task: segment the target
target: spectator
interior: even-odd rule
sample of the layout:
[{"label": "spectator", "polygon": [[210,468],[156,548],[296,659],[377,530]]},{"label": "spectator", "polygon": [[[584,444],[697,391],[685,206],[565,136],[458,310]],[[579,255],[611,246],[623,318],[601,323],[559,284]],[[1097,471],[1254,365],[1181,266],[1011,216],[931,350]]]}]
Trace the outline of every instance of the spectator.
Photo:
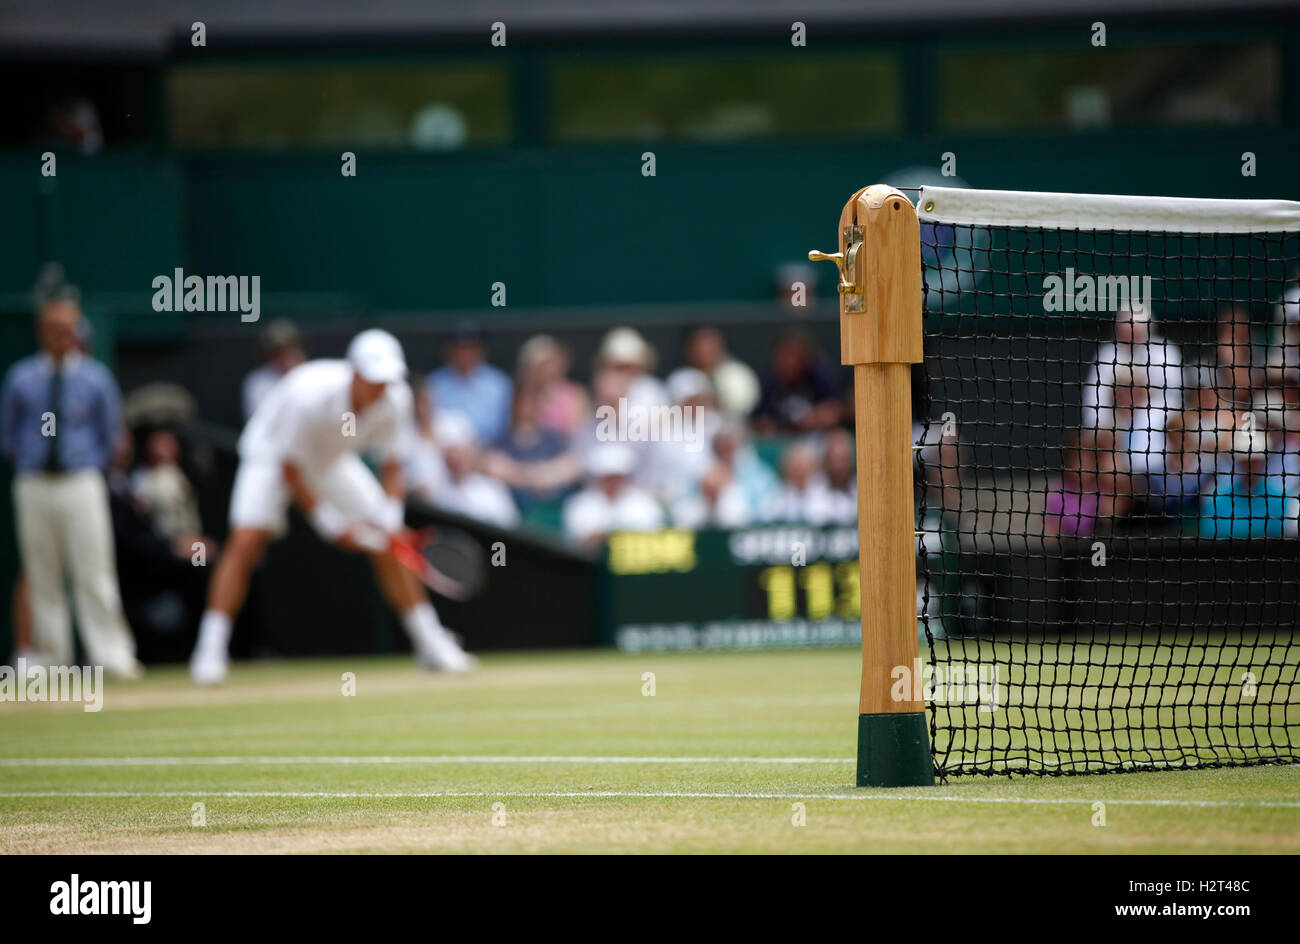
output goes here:
[{"label": "spectator", "polygon": [[[632,407],[628,394],[628,386],[633,377],[629,372],[612,367],[599,368],[592,382],[595,408],[591,417],[574,439],[580,465],[585,470],[590,453],[611,441],[610,432],[622,429],[624,423],[631,424],[627,413]],[[655,467],[653,455],[656,444],[643,439],[618,440],[634,454],[634,481],[642,488],[653,491],[655,484]]]},{"label": "spectator", "polygon": [[[120,590],[125,608],[137,630],[159,636],[188,640],[196,628],[205,600],[209,567],[217,553],[215,543],[200,534],[196,523],[193,530],[170,535],[160,530],[145,503],[138,498],[131,485],[132,441],[130,434],[123,429],[107,477],[116,559],[119,565]],[[200,553],[204,566],[195,566],[195,555]]]},{"label": "spectator", "polygon": [[448,478],[446,484],[433,498],[436,506],[460,515],[504,528],[512,528],[519,523],[519,512],[505,484],[479,471],[479,451],[471,436],[465,435],[446,439],[441,442]]},{"label": "spectator", "polygon": [[1180,370],[1181,358],[1177,347],[1156,334],[1151,324],[1149,311],[1145,309],[1125,309],[1117,313],[1115,324],[1115,340],[1101,346],[1083,389],[1083,428],[1114,428],[1107,412],[1113,408],[1117,370],[1123,366],[1144,372],[1148,393],[1148,408],[1159,418],[1162,427],[1166,411],[1180,409],[1182,383]]},{"label": "spectator", "polygon": [[1088,537],[1111,526],[1116,518],[1126,514],[1129,506],[1129,494],[1124,488],[1124,468],[1115,449],[1114,435],[1110,430],[1085,430],[1071,433],[1065,445],[1064,467],[1061,478],[1048,492],[1044,513],[1044,528],[1048,535],[1071,537]]},{"label": "spectator", "polygon": [[1151,408],[1152,391],[1148,388],[1145,370],[1127,365],[1119,365],[1115,368],[1110,410],[1101,413],[1103,419],[1109,419],[1108,428],[1114,433],[1117,449],[1124,454],[1124,463],[1133,476],[1159,475],[1163,469],[1166,448],[1164,430],[1167,420],[1165,411]]},{"label": "spectator", "polygon": [[155,430],[146,437],[144,468],[137,472],[132,483],[135,496],[142,502],[158,531],[169,540],[201,534],[202,529],[197,502],[190,481],[180,466],[181,452],[180,444],[174,434],[165,430]]},{"label": "spectator", "polygon": [[1259,428],[1241,428],[1234,436],[1234,465],[1231,471],[1217,477],[1210,493],[1202,503],[1200,534],[1208,538],[1255,539],[1293,537],[1297,534],[1297,509],[1300,499],[1288,494],[1281,476],[1267,474],[1266,435]]},{"label": "spectator", "polygon": [[736,479],[732,469],[725,462],[715,462],[698,481],[690,492],[681,496],[672,507],[674,524],[678,527],[689,529],[712,528],[740,528],[749,525],[753,517],[742,486]]},{"label": "spectator", "polygon": [[449,335],[444,348],[445,364],[433,372],[428,382],[430,395],[440,410],[463,413],[469,420],[479,443],[494,443],[504,435],[508,427],[513,384],[504,372],[486,363],[484,342],[476,327],[470,324],[461,324]]},{"label": "spectator", "polygon": [[119,389],[108,370],[76,349],[82,313],[71,291],[46,296],[39,309],[38,326],[41,351],[14,364],[7,373],[0,398],[0,442],[16,473],[14,488],[19,549],[30,590],[35,648],[49,664],[70,665],[75,657],[65,579],[71,577],[81,635],[89,660],[114,675],[133,679],[141,674],[133,640],[123,612],[117,578],[107,491],[104,476],[121,428]]},{"label": "spectator", "polygon": [[1275,307],[1273,342],[1268,352],[1267,365],[1270,385],[1294,389],[1300,388],[1300,283],[1294,283],[1288,287],[1282,299]]},{"label": "spectator", "polygon": [[95,105],[89,98],[74,94],[57,101],[48,108],[46,116],[46,132],[49,136],[48,144],[70,146],[87,155],[98,153],[103,148],[104,138],[100,117]]},{"label": "spectator", "polygon": [[729,355],[723,333],[714,326],[699,326],[690,331],[686,338],[683,350],[685,365],[667,377],[670,388],[676,375],[684,371],[694,369],[706,375],[712,384],[718,407],[725,416],[748,417],[758,403],[760,392],[758,378],[752,369]]},{"label": "spectator", "polygon": [[668,506],[693,490],[714,463],[710,446],[721,423],[711,383],[703,372],[687,367],[674,373],[668,391],[673,411],[666,414],[660,430],[661,438],[650,442],[650,478],[653,493]]},{"label": "spectator", "polygon": [[[962,472],[965,462],[962,445],[956,433],[956,424],[941,418],[924,427],[918,422],[913,429],[913,440],[924,442],[924,448],[917,453],[917,471],[924,475],[927,489],[924,516],[919,523],[919,545],[926,553],[926,567],[918,568],[916,588],[918,612],[926,617],[930,632],[937,638],[945,636],[958,625],[962,600],[978,596],[978,590],[974,588],[964,595],[958,536],[961,530],[962,494]],[[921,401],[925,393],[914,388],[914,404]],[[913,372],[914,383],[924,379],[924,375]]]},{"label": "spectator", "polygon": [[947,521],[947,527],[955,529],[962,509],[962,471],[965,461],[961,444],[955,430],[955,423],[951,426],[943,420],[935,420],[926,429],[919,424],[913,426],[913,439],[918,442],[924,434],[924,448],[919,454],[927,485],[933,496],[937,491],[937,498],[927,499],[926,520],[921,526],[938,535]]},{"label": "spectator", "polygon": [[770,465],[762,460],[749,443],[744,425],[738,421],[726,421],[713,439],[713,451],[718,463],[725,465],[744,495],[747,516],[751,520],[757,519],[780,490],[780,481]]},{"label": "spectator", "polygon": [[621,378],[628,406],[651,407],[664,405],[669,401],[666,387],[653,372],[657,363],[657,353],[638,331],[628,326],[611,329],[604,337],[596,357],[595,366],[597,373],[607,373]]},{"label": "spectator", "polygon": [[1267,437],[1267,475],[1281,477],[1286,493],[1292,495],[1300,495],[1300,411],[1286,402],[1287,392],[1279,389],[1271,389],[1257,396],[1251,411],[1256,426],[1264,430]]},{"label": "spectator", "polygon": [[566,437],[572,437],[592,413],[591,403],[583,388],[568,377],[570,358],[568,350],[549,335],[536,335],[522,345],[517,360],[517,386],[536,399],[538,424],[544,429],[556,432]]},{"label": "spectator", "polygon": [[585,544],[598,544],[611,532],[620,530],[653,531],[663,527],[664,517],[662,509],[649,493],[632,483],[631,477],[636,461],[636,454],[624,443],[602,443],[591,450],[587,457],[588,486],[569,498],[564,505],[563,518],[566,535]]},{"label": "spectator", "polygon": [[668,401],[668,394],[664,385],[653,373],[657,358],[655,350],[636,330],[629,327],[619,327],[610,331],[604,336],[596,358],[596,371],[616,374],[624,379],[625,395],[629,405],[640,407],[653,407],[665,405]]},{"label": "spectator", "polygon": [[834,367],[816,351],[814,344],[804,331],[796,329],[783,333],[774,346],[772,365],[762,378],[760,399],[753,416],[754,429],[760,433],[783,432],[806,432],[828,429],[836,425],[843,416],[839,378]]},{"label": "spectator", "polygon": [[447,486],[447,472],[439,435],[440,426],[445,437],[450,429],[452,436],[459,435],[463,438],[472,438],[473,434],[467,419],[459,414],[445,414],[436,412],[427,385],[416,383],[413,387],[413,428],[409,431],[405,449],[405,468],[409,491],[428,503],[433,504],[438,496]]},{"label": "spectator", "polygon": [[[1197,371],[1199,384],[1187,410],[1183,414],[1184,435],[1192,438],[1191,444],[1203,457],[1202,465],[1207,466],[1213,463],[1214,458],[1221,455],[1226,457],[1227,465],[1230,466],[1234,432],[1237,427],[1236,415],[1230,408],[1226,408],[1215,384],[1215,373],[1211,368]],[[1217,470],[1226,472],[1226,467]]]},{"label": "spectator", "polygon": [[1175,414],[1169,418],[1165,433],[1164,467],[1159,471],[1148,474],[1145,481],[1146,502],[1149,512],[1154,515],[1176,518],[1199,510],[1201,491],[1214,479],[1217,454],[1212,452],[1204,456],[1199,449],[1199,436],[1195,430],[1188,431],[1185,425],[1187,414]]},{"label": "spectator", "polygon": [[827,435],[824,449],[823,464],[827,485],[828,508],[827,523],[844,525],[858,523],[858,496],[855,470],[856,458],[855,442],[853,436],[843,429],[834,429]]},{"label": "spectator", "polygon": [[[820,470],[817,454],[808,442],[797,442],[787,448],[782,457],[782,487],[767,504],[764,517],[770,522],[799,523],[820,526],[834,522],[837,502]],[[856,522],[856,505],[852,520]]]},{"label": "spectator", "polygon": [[1264,369],[1267,359],[1266,354],[1255,345],[1252,326],[1247,313],[1239,309],[1228,309],[1221,316],[1216,335],[1216,380],[1221,404],[1234,412],[1249,410],[1256,391],[1264,387]]},{"label": "spectator", "polygon": [[541,423],[541,394],[535,390],[522,387],[516,390],[512,411],[512,423],[509,432],[485,457],[484,470],[509,485],[518,508],[525,514],[538,505],[557,499],[581,477],[581,464],[571,448],[569,437]]},{"label": "spectator", "polygon": [[242,385],[242,406],[245,421],[249,418],[266,394],[281,377],[307,359],[297,328],[290,320],[281,318],[270,321],[263,331],[260,340],[264,354],[264,363],[245,376]]}]

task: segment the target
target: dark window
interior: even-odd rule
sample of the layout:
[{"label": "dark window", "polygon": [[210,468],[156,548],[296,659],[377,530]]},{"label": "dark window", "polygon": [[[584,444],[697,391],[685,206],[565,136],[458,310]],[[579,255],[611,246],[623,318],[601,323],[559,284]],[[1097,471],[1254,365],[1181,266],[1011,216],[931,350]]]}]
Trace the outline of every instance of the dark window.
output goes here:
[{"label": "dark window", "polygon": [[939,119],[944,131],[969,131],[1082,129],[1133,126],[1223,126],[1278,123],[1282,57],[1276,44],[1263,43],[1114,48],[948,50],[939,56]]},{"label": "dark window", "polygon": [[0,147],[37,147],[91,153],[116,146],[144,144],[157,132],[152,91],[154,87],[150,66],[131,63],[92,65],[11,62],[0,65],[0,86],[7,90],[0,98]]},{"label": "dark window", "polygon": [[891,134],[900,130],[900,69],[896,57],[888,54],[778,57],[625,60],[558,58],[549,67],[550,140],[555,143],[585,143],[642,140],[690,140],[717,141],[791,137],[824,137]]},{"label": "dark window", "polygon": [[505,144],[510,141],[512,120],[509,69],[503,65],[447,65],[338,63],[325,65],[250,65],[182,66],[170,72],[168,89],[173,140],[181,146],[200,148],[291,148],[319,146],[443,150],[469,145]]}]

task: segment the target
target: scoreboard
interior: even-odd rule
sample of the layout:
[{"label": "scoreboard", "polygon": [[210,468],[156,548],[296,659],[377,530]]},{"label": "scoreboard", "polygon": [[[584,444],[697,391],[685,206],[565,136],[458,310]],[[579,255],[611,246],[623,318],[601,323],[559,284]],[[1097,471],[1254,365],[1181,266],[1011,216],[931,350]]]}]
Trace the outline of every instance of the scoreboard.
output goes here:
[{"label": "scoreboard", "polygon": [[665,530],[657,532],[618,532],[608,538],[601,577],[600,641],[627,651],[707,650],[857,645],[860,641],[860,597],[857,527],[817,527],[775,525],[735,530]]}]

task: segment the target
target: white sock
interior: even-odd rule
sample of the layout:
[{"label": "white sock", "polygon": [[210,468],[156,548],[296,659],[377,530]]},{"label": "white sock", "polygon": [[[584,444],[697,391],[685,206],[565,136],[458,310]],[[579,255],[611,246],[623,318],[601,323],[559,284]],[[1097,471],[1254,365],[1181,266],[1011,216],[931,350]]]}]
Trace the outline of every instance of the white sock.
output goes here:
[{"label": "white sock", "polygon": [[225,653],[228,649],[232,626],[230,617],[220,611],[208,609],[203,615],[200,624],[196,650],[211,649]]},{"label": "white sock", "polygon": [[418,648],[426,645],[437,636],[442,627],[438,616],[431,603],[424,602],[415,605],[402,614],[402,622],[414,645]]}]

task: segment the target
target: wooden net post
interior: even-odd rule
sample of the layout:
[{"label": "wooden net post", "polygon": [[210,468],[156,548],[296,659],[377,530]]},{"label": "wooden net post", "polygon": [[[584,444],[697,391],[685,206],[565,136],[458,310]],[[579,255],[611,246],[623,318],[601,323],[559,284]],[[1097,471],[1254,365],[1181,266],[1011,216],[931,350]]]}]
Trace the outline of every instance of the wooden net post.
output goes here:
[{"label": "wooden net post", "polygon": [[902,193],[882,184],[859,190],[844,207],[840,218],[838,254],[810,253],[812,260],[829,259],[840,265],[840,315],[842,364],[853,366],[855,385],[862,651],[857,777],[858,786],[912,786],[934,784],[920,673],[916,603],[916,553],[912,450],[911,365],[922,361],[922,278],[919,225],[914,207]]}]

